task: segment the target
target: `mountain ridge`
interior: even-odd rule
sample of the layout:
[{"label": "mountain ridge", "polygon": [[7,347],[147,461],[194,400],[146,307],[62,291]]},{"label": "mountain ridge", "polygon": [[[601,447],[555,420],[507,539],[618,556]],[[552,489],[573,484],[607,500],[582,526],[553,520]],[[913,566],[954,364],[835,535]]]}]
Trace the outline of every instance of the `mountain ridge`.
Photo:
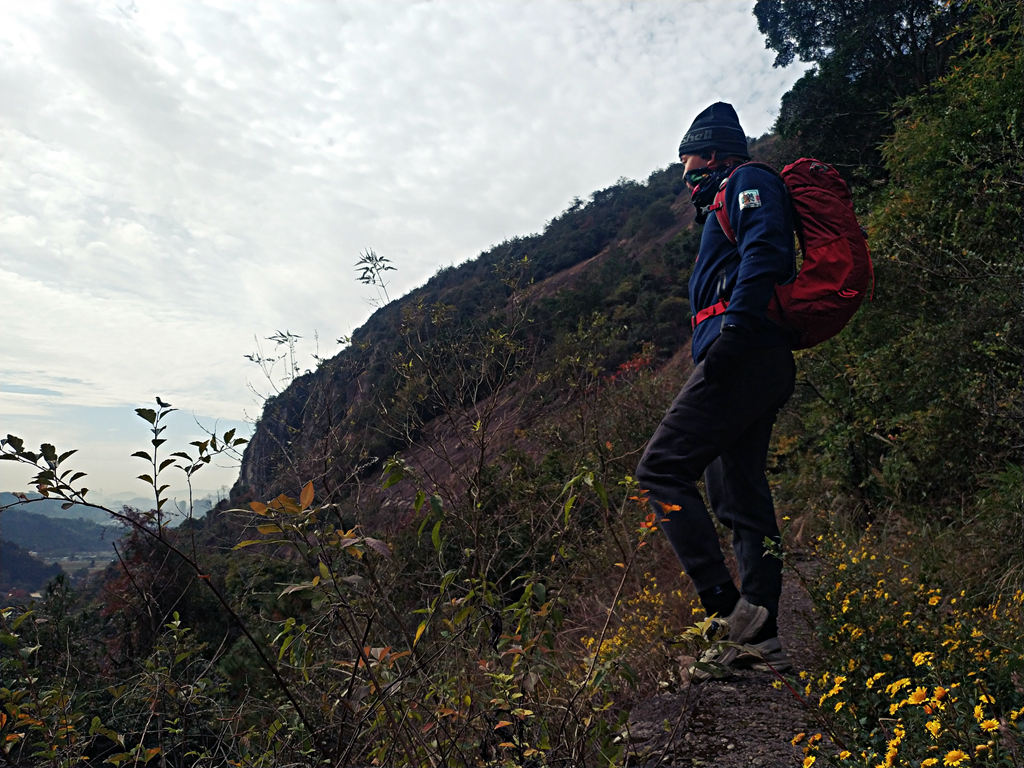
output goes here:
[{"label": "mountain ridge", "polygon": [[[329,494],[334,486],[381,465],[383,459],[409,446],[409,438],[386,437],[372,425],[380,409],[393,411],[401,395],[401,382],[395,378],[394,362],[403,355],[402,334],[411,331],[412,317],[442,306],[449,308],[447,324],[427,323],[418,344],[434,344],[441,335],[472,334],[501,327],[510,312],[530,311],[516,331],[533,356],[550,356],[553,346],[592,312],[618,311],[622,331],[602,365],[609,370],[654,341],[661,359],[668,359],[688,338],[685,276],[695,239],[692,228],[693,212],[677,164],[652,173],[645,183],[622,180],[617,185],[594,193],[588,203],[577,202],[549,223],[542,234],[513,238],[461,266],[443,268],[423,286],[381,308],[352,337],[352,345],[311,372],[297,378],[280,394],[267,400],[243,458],[238,479],[229,496],[233,506],[283,493],[296,494],[300,485],[312,479],[319,492]],[[663,311],[662,338],[657,344],[655,315],[659,302],[674,299]],[[438,414],[416,413],[413,420],[425,423]],[[551,362],[529,366],[535,374]],[[412,412],[418,409],[407,403],[398,406]]]}]

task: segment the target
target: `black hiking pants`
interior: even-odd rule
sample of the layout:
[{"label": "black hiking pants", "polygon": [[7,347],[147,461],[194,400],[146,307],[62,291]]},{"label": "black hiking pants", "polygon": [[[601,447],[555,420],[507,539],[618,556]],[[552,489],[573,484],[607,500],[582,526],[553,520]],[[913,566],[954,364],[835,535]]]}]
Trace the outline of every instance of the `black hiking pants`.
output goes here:
[{"label": "black hiking pants", "polygon": [[792,352],[785,347],[752,348],[725,381],[705,380],[705,363],[699,363],[651,437],[636,472],[640,488],[646,491],[654,510],[662,516],[660,524],[686,572],[699,592],[733,581],[724,560],[716,530],[696,484],[703,473],[708,500],[718,520],[732,531],[732,543],[738,565],[741,593],[749,602],[764,606],[776,617],[781,589],[781,561],[766,553],[765,537],[779,542],[779,531],[765,469],[771,431],[779,410],[792,394],[796,377]]}]

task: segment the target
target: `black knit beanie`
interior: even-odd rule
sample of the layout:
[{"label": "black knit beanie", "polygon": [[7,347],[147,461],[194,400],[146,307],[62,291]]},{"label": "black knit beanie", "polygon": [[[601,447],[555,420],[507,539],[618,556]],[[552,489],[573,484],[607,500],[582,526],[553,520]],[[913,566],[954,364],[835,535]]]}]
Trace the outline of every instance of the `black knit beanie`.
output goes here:
[{"label": "black knit beanie", "polygon": [[749,159],[747,140],[734,109],[729,103],[717,102],[708,107],[696,117],[679,145],[679,155],[688,154],[699,154],[705,151],[715,150],[721,156],[738,156]]}]

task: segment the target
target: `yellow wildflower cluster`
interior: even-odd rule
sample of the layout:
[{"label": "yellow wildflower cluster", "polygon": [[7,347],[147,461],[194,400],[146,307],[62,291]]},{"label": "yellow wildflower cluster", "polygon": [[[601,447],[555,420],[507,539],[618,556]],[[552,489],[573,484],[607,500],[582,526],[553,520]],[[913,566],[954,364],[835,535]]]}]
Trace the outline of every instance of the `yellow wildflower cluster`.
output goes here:
[{"label": "yellow wildflower cluster", "polygon": [[[818,538],[819,555],[825,564],[815,596],[831,670],[805,678],[804,694],[830,728],[832,742],[845,748],[824,758],[828,763],[848,763],[881,768],[908,766],[1024,765],[1024,659],[1024,644],[1019,627],[1024,623],[1024,590],[1010,590],[988,600],[944,584],[929,584],[911,564],[916,560],[902,549],[911,546],[898,537],[884,539],[888,558],[876,558],[882,539],[870,531],[854,546],[835,535]],[[811,747],[804,755],[822,760],[821,752]]]},{"label": "yellow wildflower cluster", "polygon": [[580,641],[589,654],[598,654],[598,662],[603,662],[627,656],[637,657],[649,654],[650,648],[662,638],[676,632],[673,624],[686,617],[678,615],[675,607],[681,602],[689,602],[682,589],[668,590],[660,588],[654,575],[647,574],[643,584],[635,593],[620,601],[615,614],[619,621],[598,646],[598,636],[586,636]]}]

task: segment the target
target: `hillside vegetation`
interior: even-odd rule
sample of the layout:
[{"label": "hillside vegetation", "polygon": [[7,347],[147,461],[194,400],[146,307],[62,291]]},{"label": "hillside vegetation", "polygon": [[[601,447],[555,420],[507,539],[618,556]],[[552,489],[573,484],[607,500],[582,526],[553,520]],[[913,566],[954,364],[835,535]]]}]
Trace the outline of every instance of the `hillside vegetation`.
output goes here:
[{"label": "hillside vegetation", "polygon": [[[163,472],[197,473],[216,455],[242,447],[232,431],[182,450],[161,445],[169,404],[137,410],[153,435],[142,456],[153,465],[154,511],[112,513],[124,525],[118,563],[91,587],[74,594],[59,580],[37,604],[0,612],[0,752],[10,764],[211,766],[467,766],[637,765],[625,728],[631,706],[661,690],[683,685],[673,659],[680,648],[700,650],[707,626],[631,476],[645,442],[689,370],[687,279],[698,238],[678,164],[577,200],[540,233],[506,242],[378,310],[349,346],[267,402],[228,504],[179,530],[162,524]],[[873,297],[838,338],[798,355],[799,384],[777,427],[769,469],[785,534],[782,558],[813,557],[817,578],[807,585],[816,603],[824,655],[819,668],[778,680],[802,700],[819,731],[792,735],[808,765],[1016,766],[1024,763],[1024,486],[1022,433],[1024,88],[1019,4],[1006,1],[876,3],[852,19],[836,3],[759,0],[754,11],[782,65],[795,55],[816,65],[784,98],[775,132],[752,143],[754,155],[778,165],[807,153],[836,161],[850,182],[873,250],[877,282]],[[0,446],[4,458],[37,465],[37,483],[52,498],[87,504],[68,454],[45,444],[35,453],[11,435]]]}]

